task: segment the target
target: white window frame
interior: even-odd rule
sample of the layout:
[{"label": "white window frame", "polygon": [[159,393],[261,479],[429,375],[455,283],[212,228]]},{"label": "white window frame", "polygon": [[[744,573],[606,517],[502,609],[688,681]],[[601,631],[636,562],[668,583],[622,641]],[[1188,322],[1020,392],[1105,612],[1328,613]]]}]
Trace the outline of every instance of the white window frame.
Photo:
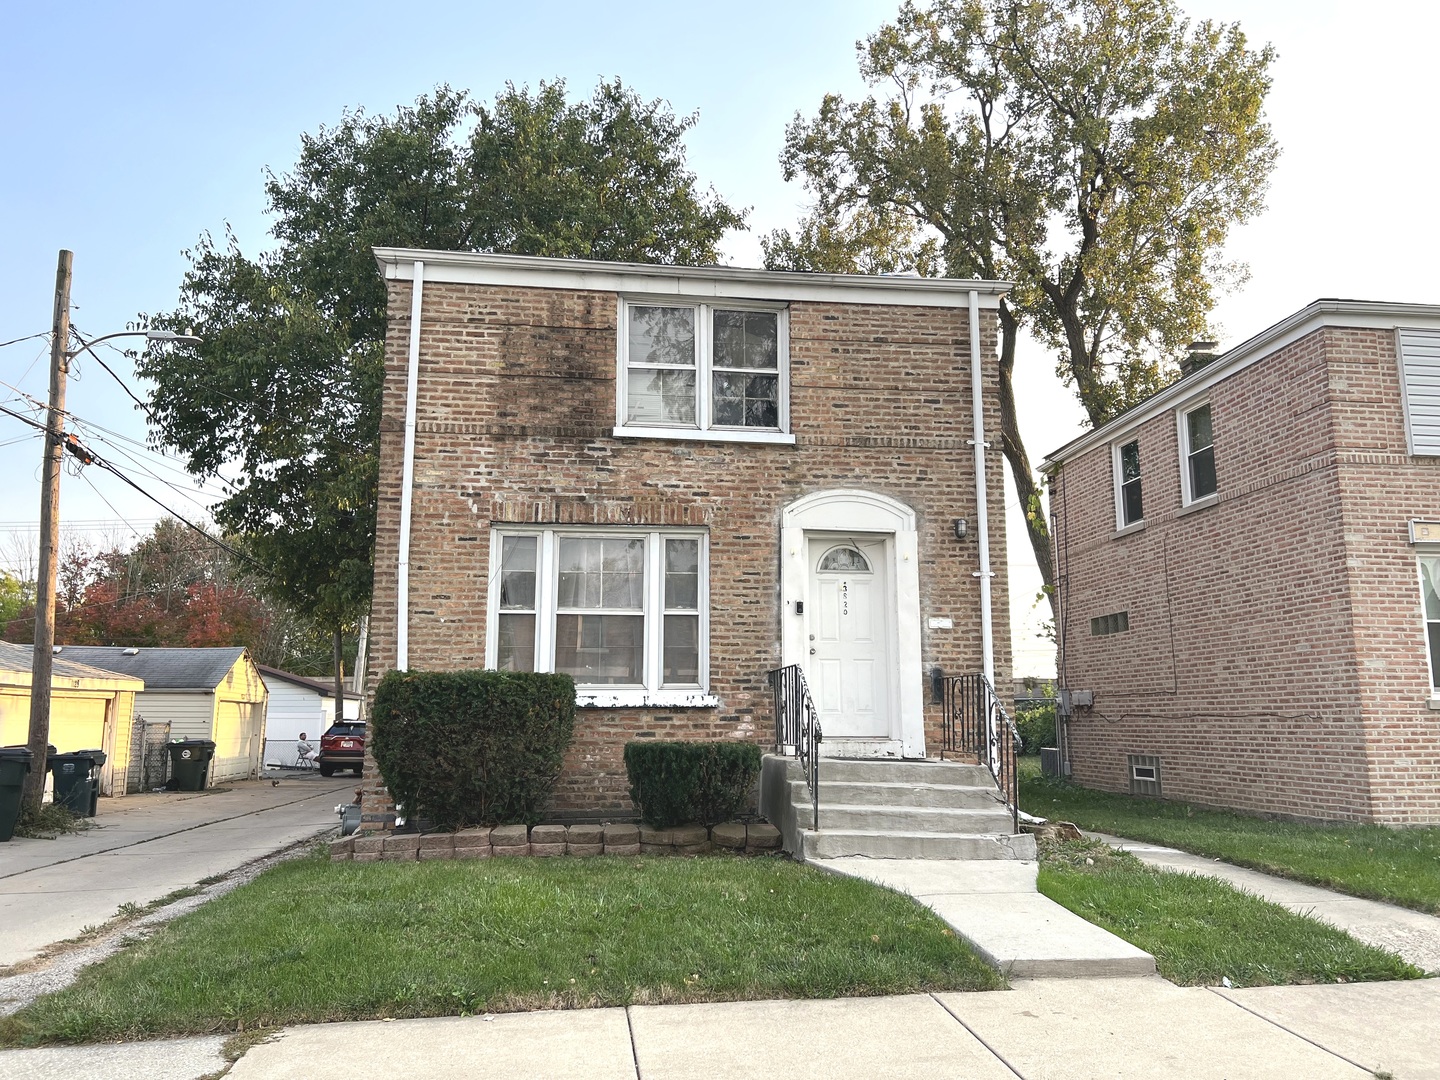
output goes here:
[{"label": "white window frame", "polygon": [[[1194,496],[1191,478],[1189,432],[1188,417],[1193,413],[1212,404],[1208,395],[1203,397],[1190,400],[1176,410],[1177,430],[1177,441],[1179,449],[1179,461],[1182,495],[1182,507],[1203,506],[1218,500],[1218,468],[1216,491],[1197,498]],[[1214,448],[1214,415],[1212,407],[1211,415],[1212,437],[1211,447]]]},{"label": "white window frame", "polygon": [[1416,564],[1419,611],[1423,650],[1426,658],[1427,678],[1427,693],[1432,700],[1440,698],[1440,687],[1436,686],[1436,670],[1430,647],[1429,628],[1432,621],[1428,618],[1425,607],[1425,573],[1421,564],[1424,559],[1440,559],[1440,547],[1428,548],[1419,549],[1416,555]]},{"label": "white window frame", "polygon": [[[688,301],[684,297],[627,295],[619,298],[617,321],[617,368],[614,436],[619,437],[761,443],[792,445],[797,441],[790,431],[790,402],[788,305],[745,300]],[[629,369],[628,356],[630,308],[656,306],[693,309],[695,316],[696,381],[696,422],[694,426],[628,424],[626,417]],[[714,426],[712,420],[713,376],[713,314],[716,310],[773,312],[777,314],[778,429]]]},{"label": "white window frame", "polygon": [[1124,448],[1132,444],[1136,445],[1138,454],[1140,441],[1138,432],[1121,442],[1112,445],[1112,465],[1115,507],[1116,531],[1123,531],[1141,528],[1144,524],[1144,480],[1145,472],[1142,456],[1140,477],[1142,512],[1140,517],[1128,523],[1125,519],[1124,494],[1123,453]]},{"label": "white window frame", "polygon": [[[561,536],[644,539],[644,681],[642,685],[577,684],[576,704],[583,707],[712,707],[720,704],[709,692],[709,554],[707,529],[699,528],[665,528],[586,526],[526,526],[518,524],[497,527],[491,530],[486,623],[486,667],[493,669],[498,662],[499,591],[504,536],[524,536],[537,538],[535,614],[536,618],[535,671],[554,672],[558,586],[557,539]],[[663,683],[664,575],[664,542],[668,539],[699,540],[699,604],[698,683],[674,687]]]}]

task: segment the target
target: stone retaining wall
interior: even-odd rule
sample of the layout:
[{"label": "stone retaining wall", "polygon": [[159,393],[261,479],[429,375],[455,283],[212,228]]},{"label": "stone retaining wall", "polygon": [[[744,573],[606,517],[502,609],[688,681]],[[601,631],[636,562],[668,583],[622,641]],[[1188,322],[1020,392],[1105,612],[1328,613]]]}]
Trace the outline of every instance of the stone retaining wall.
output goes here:
[{"label": "stone retaining wall", "polygon": [[763,823],[749,824],[734,822],[708,828],[698,825],[659,830],[633,825],[521,825],[469,829],[454,833],[369,835],[344,838],[330,842],[331,861],[411,861],[433,859],[487,858],[491,856],[630,855],[700,855],[714,850],[755,853],[780,851],[781,837],[776,827]]}]

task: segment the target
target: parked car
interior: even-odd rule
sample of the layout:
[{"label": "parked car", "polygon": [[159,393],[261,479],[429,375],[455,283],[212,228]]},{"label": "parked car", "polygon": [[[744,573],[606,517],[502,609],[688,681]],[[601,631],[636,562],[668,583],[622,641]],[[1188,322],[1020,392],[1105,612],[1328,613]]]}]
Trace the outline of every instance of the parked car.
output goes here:
[{"label": "parked car", "polygon": [[354,769],[358,776],[363,770],[366,723],[354,721],[343,721],[332,724],[322,735],[317,763],[321,776],[330,777],[339,769]]}]

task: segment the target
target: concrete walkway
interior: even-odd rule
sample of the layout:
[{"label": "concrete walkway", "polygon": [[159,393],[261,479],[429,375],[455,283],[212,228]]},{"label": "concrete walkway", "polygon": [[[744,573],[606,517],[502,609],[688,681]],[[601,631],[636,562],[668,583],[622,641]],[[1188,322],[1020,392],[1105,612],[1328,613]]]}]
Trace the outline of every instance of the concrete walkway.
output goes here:
[{"label": "concrete walkway", "polygon": [[[1356,939],[1394,953],[1428,973],[1440,974],[1440,918],[1394,905],[1362,899],[1315,886],[1299,883],[1171,848],[1099,833],[1090,834],[1112,846],[1129,852],[1147,864],[1171,870],[1216,878],[1302,914],[1310,915],[1348,932]],[[1436,1057],[1440,1060],[1440,1017],[1436,1021]]]},{"label": "concrete walkway", "polygon": [[914,860],[874,859],[858,856],[836,859],[810,860],[809,865],[835,873],[861,878],[909,895],[932,909],[973,948],[1010,977],[1108,977],[1146,975],[1156,972],[1153,956],[1084,919],[1036,891],[1038,863],[1006,860]]},{"label": "concrete walkway", "polygon": [[102,800],[95,828],[49,840],[15,839],[0,846],[0,966],[27,961],[50,944],[78,935],[84,927],[104,924],[126,903],[143,905],[206,878],[222,874],[336,825],[335,804],[352,799],[354,778],[315,778],[239,782],[210,792],[149,794]]}]

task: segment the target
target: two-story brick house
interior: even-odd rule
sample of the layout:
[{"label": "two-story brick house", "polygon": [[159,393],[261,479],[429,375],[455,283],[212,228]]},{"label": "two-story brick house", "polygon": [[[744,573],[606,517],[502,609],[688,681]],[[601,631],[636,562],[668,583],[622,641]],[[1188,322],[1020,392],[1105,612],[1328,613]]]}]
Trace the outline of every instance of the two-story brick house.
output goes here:
[{"label": "two-story brick house", "polygon": [[1063,727],[1062,756],[1075,779],[1087,785],[1301,818],[1413,825],[1440,823],[1440,527],[1423,524],[1440,518],[1440,306],[1320,300],[1188,374],[1147,401],[1050,455],[1043,468],[1049,474],[1060,609],[1061,682],[1075,704]]},{"label": "two-story brick house", "polygon": [[[639,737],[773,741],[768,670],[795,663],[806,671],[824,727],[826,754],[920,759],[933,752],[940,711],[931,702],[929,673],[983,670],[1010,675],[1005,572],[982,565],[983,549],[1004,552],[1003,494],[996,439],[988,472],[976,460],[975,417],[998,432],[994,353],[1000,283],[623,264],[496,255],[377,249],[389,296],[370,677],[397,669],[491,668],[569,672],[578,684],[576,737],[555,794],[559,816],[623,817],[632,812],[621,749]],[[367,773],[366,819],[379,822],[388,809],[372,764]],[[972,395],[972,371],[984,367],[980,394]],[[977,499],[977,463],[986,479]]]}]

